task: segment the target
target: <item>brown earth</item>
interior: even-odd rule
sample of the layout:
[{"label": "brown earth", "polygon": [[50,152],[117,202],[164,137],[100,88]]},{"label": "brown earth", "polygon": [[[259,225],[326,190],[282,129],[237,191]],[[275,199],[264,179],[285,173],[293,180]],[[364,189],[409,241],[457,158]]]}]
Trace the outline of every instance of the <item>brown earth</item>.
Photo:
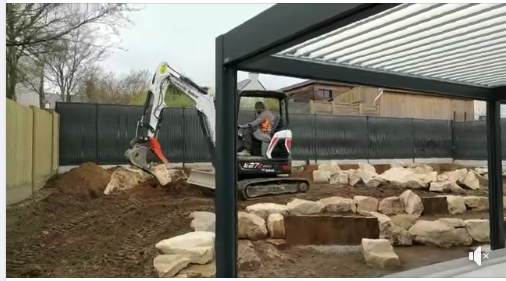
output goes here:
[{"label": "brown earth", "polygon": [[[105,170],[92,163],[87,163],[64,174],[52,178],[43,189],[30,199],[7,208],[7,260],[6,265],[7,277],[156,277],[152,262],[157,253],[154,245],[161,240],[191,231],[189,214],[194,211],[214,211],[213,194],[207,190],[188,185],[182,180],[163,187],[152,180],[128,191],[105,196],[103,192],[114,169]],[[371,277],[384,275],[389,272],[369,269],[364,263],[360,253],[332,254],[297,248],[290,248],[280,252],[287,258],[270,260],[266,256],[263,269],[253,272],[240,272],[239,276],[248,277]],[[262,198],[258,200],[238,203],[239,209],[258,202],[286,203],[295,198],[314,200],[331,196],[352,197],[356,195],[366,195],[381,198],[398,195],[405,190],[389,187],[371,188],[327,185],[314,185],[307,194],[289,195]],[[454,258],[467,256],[467,250],[459,248],[444,250],[427,247],[396,248],[396,250],[407,268],[415,267]],[[474,213],[473,217],[488,217],[487,212]],[[414,191],[420,195],[433,196],[430,192]]]}]

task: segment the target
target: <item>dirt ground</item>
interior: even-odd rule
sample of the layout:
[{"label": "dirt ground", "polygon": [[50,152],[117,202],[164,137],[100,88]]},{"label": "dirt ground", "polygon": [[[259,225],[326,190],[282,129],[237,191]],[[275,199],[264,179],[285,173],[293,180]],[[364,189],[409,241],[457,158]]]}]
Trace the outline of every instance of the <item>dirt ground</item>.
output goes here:
[{"label": "dirt ground", "polygon": [[[191,231],[189,214],[194,211],[213,211],[214,200],[211,192],[180,182],[161,187],[152,181],[125,192],[104,196],[103,192],[113,170],[105,170],[92,163],[87,164],[51,179],[44,188],[25,201],[7,208],[7,277],[84,277],[91,278],[106,277],[110,278],[123,277],[156,277],[152,263],[157,253],[154,245],[161,240]],[[356,249],[345,252],[341,249],[334,253],[328,249],[321,250],[310,248],[293,247],[280,251],[285,258],[274,259],[260,255],[265,259],[263,269],[252,272],[239,272],[240,277],[377,277],[391,272],[381,270],[373,270],[366,266],[360,251]],[[403,190],[390,187],[373,189],[362,187],[316,185],[306,194],[277,196],[239,203],[239,209],[243,209],[248,205],[260,202],[287,203],[293,198],[316,199],[332,196],[352,197],[356,195],[367,195],[379,198],[399,195]],[[395,249],[406,269],[466,256],[469,251],[464,248],[442,249],[420,246]],[[464,215],[468,217],[486,218],[488,214],[484,212]],[[428,192],[416,191],[419,195],[434,196]]]}]

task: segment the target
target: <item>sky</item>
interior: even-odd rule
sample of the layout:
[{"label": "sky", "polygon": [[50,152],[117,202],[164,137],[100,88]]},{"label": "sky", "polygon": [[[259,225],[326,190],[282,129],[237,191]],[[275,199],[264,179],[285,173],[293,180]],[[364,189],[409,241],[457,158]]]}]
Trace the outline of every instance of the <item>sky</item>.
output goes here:
[{"label": "sky", "polygon": [[[121,32],[122,41],[121,46],[127,51],[116,51],[103,62],[104,66],[117,73],[127,73],[131,70],[140,69],[148,69],[155,71],[159,63],[165,61],[176,70],[203,86],[215,87],[215,37],[225,33],[275,4],[146,4],[143,10],[131,14],[134,25]],[[277,89],[303,81],[301,79],[260,74],[260,80],[267,89]],[[247,78],[247,73],[238,72],[238,82]]]}]

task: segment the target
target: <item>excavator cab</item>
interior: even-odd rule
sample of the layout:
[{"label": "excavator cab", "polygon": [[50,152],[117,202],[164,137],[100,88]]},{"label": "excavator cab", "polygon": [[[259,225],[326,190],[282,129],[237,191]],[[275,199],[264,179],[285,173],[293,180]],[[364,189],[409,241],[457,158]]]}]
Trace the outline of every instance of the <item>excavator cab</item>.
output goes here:
[{"label": "excavator cab", "polygon": [[[288,105],[286,101],[286,96],[283,92],[275,91],[248,90],[239,92],[238,107],[238,121],[240,124],[249,122],[256,118],[257,114],[254,110],[254,105],[259,101],[263,103],[268,111],[272,113],[274,117],[271,132],[267,135],[262,136],[262,138],[258,138],[254,135],[252,144],[251,155],[255,157],[260,157],[269,158],[267,154],[269,151],[269,145],[277,132],[282,131],[287,129],[289,123],[288,114]],[[271,153],[271,158],[288,158],[289,154],[286,147],[282,146],[275,146],[273,151]],[[238,135],[239,139],[242,139],[244,134],[244,128],[238,127]],[[236,149],[240,151],[244,148],[240,146]],[[248,120],[244,120],[246,116],[250,118]]]}]

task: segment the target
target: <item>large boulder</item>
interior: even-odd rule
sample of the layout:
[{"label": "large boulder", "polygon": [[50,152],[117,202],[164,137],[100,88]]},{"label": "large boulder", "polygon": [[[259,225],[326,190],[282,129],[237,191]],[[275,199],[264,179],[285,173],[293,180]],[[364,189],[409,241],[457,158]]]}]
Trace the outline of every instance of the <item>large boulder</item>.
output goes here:
[{"label": "large boulder", "polygon": [[457,183],[462,180],[466,177],[468,173],[467,169],[457,169],[459,170],[452,171],[448,171],[441,173],[443,174],[438,175],[437,180],[440,181],[448,181],[452,182]]},{"label": "large boulder", "polygon": [[216,265],[214,261],[204,265],[192,264],[191,264],[187,267],[181,270],[175,277],[176,278],[214,278],[216,274]]},{"label": "large boulder", "polygon": [[409,230],[410,227],[414,225],[418,218],[418,216],[417,215],[407,214],[400,214],[390,217],[390,218],[393,223],[398,226],[406,230]]},{"label": "large boulder", "polygon": [[276,214],[287,215],[289,211],[287,206],[285,205],[278,204],[272,203],[256,203],[258,204],[251,205],[246,207],[246,212],[252,214],[254,214],[260,217],[265,220],[267,219],[270,214]]},{"label": "large boulder", "polygon": [[485,211],[489,209],[489,204],[488,199],[487,197],[471,196],[465,196],[467,197],[463,197],[466,207],[474,211]]},{"label": "large boulder", "polygon": [[454,246],[468,246],[472,244],[472,239],[465,228],[453,228],[450,224],[438,220],[434,221],[418,220],[409,230],[413,240],[418,243],[426,245],[435,245],[444,248],[448,248]]},{"label": "large boulder", "polygon": [[326,170],[316,170],[314,171],[313,172],[313,182],[316,183],[328,183],[330,182],[331,172],[330,172]]},{"label": "large boulder", "polygon": [[358,164],[359,168],[359,169],[371,172],[371,173],[375,174],[377,173],[375,167],[372,165],[368,163],[360,163]]},{"label": "large boulder", "polygon": [[360,171],[356,170],[350,170],[348,171],[349,177],[349,185],[351,186],[355,186],[358,184],[362,182],[362,177],[361,179]]},{"label": "large boulder", "polygon": [[357,211],[356,203],[353,199],[347,198],[339,197],[334,197],[324,198],[318,201],[325,205],[325,212],[332,213],[342,213],[351,212],[356,213]]},{"label": "large boulder", "polygon": [[282,239],[285,237],[284,216],[278,213],[273,213],[275,214],[270,214],[267,220],[267,227],[269,234],[270,237],[276,239]]},{"label": "large boulder", "polygon": [[342,170],[338,171],[334,174],[330,176],[329,183],[332,184],[341,184],[345,185],[349,184],[350,173],[347,171],[340,171]]},{"label": "large boulder", "polygon": [[258,240],[266,238],[268,233],[265,222],[265,220],[255,214],[251,214],[243,212],[238,212],[238,238],[248,239],[253,240]]},{"label": "large boulder", "polygon": [[388,197],[381,200],[379,204],[378,211],[381,213],[389,216],[397,214],[402,214],[404,211],[404,206],[401,199],[398,197],[394,196],[392,197]]},{"label": "large boulder", "polygon": [[261,259],[258,256],[254,248],[254,245],[248,240],[238,240],[237,262],[237,266],[240,271],[253,271],[259,269],[262,265]]},{"label": "large boulder", "polygon": [[451,195],[446,195],[443,197],[446,197],[448,204],[448,210],[449,214],[454,215],[462,214],[466,212],[466,206],[463,197]]},{"label": "large boulder", "polygon": [[385,239],[389,240],[392,245],[403,246],[408,246],[412,245],[412,241],[411,234],[405,229],[401,227],[394,224],[388,216],[375,212],[365,212],[369,215],[376,217],[378,219],[380,235],[379,236],[380,239]]},{"label": "large boulder", "polygon": [[364,238],[361,243],[362,247],[362,251],[367,265],[368,265],[374,268],[383,269],[395,269],[401,266],[400,259],[395,253],[392,246],[387,239],[368,239]]},{"label": "large boulder", "polygon": [[458,181],[457,183],[465,187],[473,190],[477,190],[480,189],[480,183],[476,175],[473,171],[469,171],[466,176]]},{"label": "large boulder", "polygon": [[181,255],[176,255],[172,254],[170,255],[160,255],[155,257],[153,263],[155,269],[157,273],[159,278],[172,278],[191,263],[191,259],[185,256]]},{"label": "large boulder", "polygon": [[433,172],[433,168],[432,167],[427,165],[428,164],[420,163],[415,163],[409,166],[409,170],[410,170],[417,174],[425,174]]},{"label": "large boulder", "polygon": [[359,213],[363,211],[370,212],[376,212],[378,209],[378,200],[375,198],[367,196],[354,196],[354,198],[353,198],[357,205],[357,212]]},{"label": "large boulder", "polygon": [[470,236],[476,241],[481,243],[490,242],[490,231],[489,220],[485,219],[472,219],[470,220],[466,220],[465,223],[465,227]]},{"label": "large boulder", "polygon": [[215,235],[213,232],[199,231],[191,232],[185,234],[160,241],[154,246],[164,254],[168,255],[173,254],[187,257],[191,263],[201,264],[205,264],[213,260],[214,252],[214,243]]},{"label": "large boulder", "polygon": [[404,209],[405,213],[419,216],[423,213],[424,207],[421,198],[412,191],[410,190],[405,190],[399,197],[404,205]]},{"label": "large boulder", "polygon": [[437,177],[437,172],[415,173],[412,169],[408,169],[401,167],[392,167],[392,168],[384,172],[381,176],[384,180],[390,182],[392,185],[410,189],[426,189],[431,181],[435,181]]},{"label": "large boulder", "polygon": [[114,192],[127,190],[136,187],[140,183],[145,181],[149,178],[149,174],[140,169],[136,168],[124,167],[120,167],[115,170],[112,174],[109,182],[104,191],[104,195],[109,195]]},{"label": "large boulder", "polygon": [[356,169],[356,174],[360,177],[361,181],[368,187],[372,187],[374,188],[385,182],[385,179],[373,172],[369,169],[358,169],[357,171]]},{"label": "large boulder", "polygon": [[287,205],[290,214],[295,215],[308,215],[317,214],[323,212],[325,208],[325,206],[323,203],[300,199],[295,199],[290,202]]},{"label": "large boulder", "polygon": [[330,174],[331,175],[335,173],[341,169],[337,163],[338,162],[333,161],[329,163],[323,163],[319,165],[318,166],[318,170],[324,171],[328,171]]},{"label": "large boulder", "polygon": [[461,228],[465,227],[465,222],[463,219],[457,218],[440,218],[439,221],[446,223],[455,228]]},{"label": "large boulder", "polygon": [[449,181],[433,181],[435,182],[431,182],[429,187],[429,191],[434,192],[451,192],[452,188],[452,185],[456,185],[457,184]]},{"label": "large boulder", "polygon": [[215,224],[216,218],[214,213],[202,211],[195,211],[190,214],[190,218],[194,219],[192,220],[190,225],[194,230],[195,231],[200,231],[215,232]]}]

